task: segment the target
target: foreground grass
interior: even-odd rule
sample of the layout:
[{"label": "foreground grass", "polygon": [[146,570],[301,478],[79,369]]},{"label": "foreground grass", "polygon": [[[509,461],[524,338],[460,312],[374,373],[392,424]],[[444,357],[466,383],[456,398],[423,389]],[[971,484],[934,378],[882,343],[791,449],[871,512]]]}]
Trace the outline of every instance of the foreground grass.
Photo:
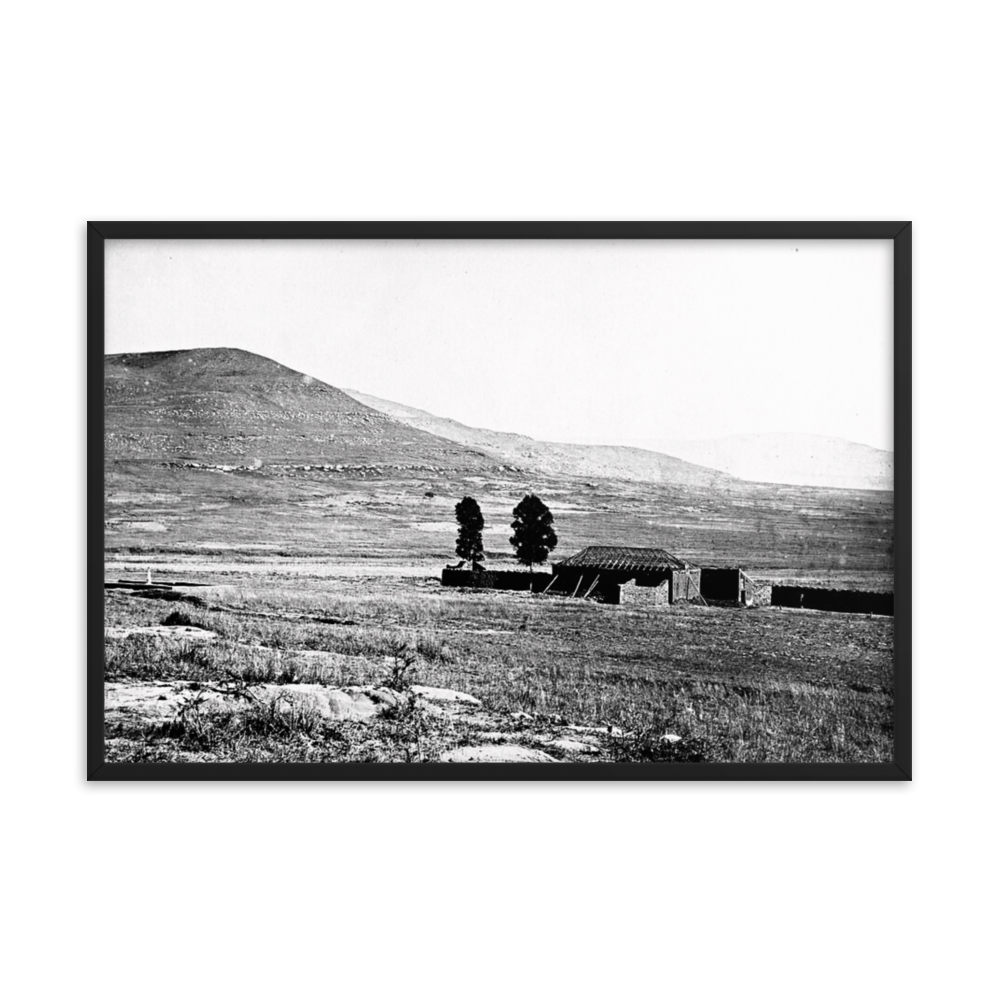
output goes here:
[{"label": "foreground grass", "polygon": [[[136,636],[106,642],[107,678],[217,682],[236,677],[250,683],[381,684],[391,675],[401,647],[414,653],[414,682],[469,691],[497,714],[524,712],[585,725],[614,726],[636,734],[675,733],[711,761],[882,761],[892,756],[892,619],[763,609],[674,608],[664,612],[642,612],[522,594],[447,592],[423,580],[299,581],[256,579],[229,589],[224,600],[188,612],[192,620],[220,634],[218,643],[196,647]],[[295,731],[246,729],[242,721],[214,722],[215,736],[193,734],[187,750],[218,759],[397,759],[402,746],[410,747],[410,759],[427,759],[455,733],[433,734],[435,723],[424,720],[425,734],[415,740],[381,724],[340,741],[304,723]],[[175,607],[114,592],[107,597],[107,624],[149,624],[163,620]],[[650,742],[639,740],[620,759],[646,759]]]}]

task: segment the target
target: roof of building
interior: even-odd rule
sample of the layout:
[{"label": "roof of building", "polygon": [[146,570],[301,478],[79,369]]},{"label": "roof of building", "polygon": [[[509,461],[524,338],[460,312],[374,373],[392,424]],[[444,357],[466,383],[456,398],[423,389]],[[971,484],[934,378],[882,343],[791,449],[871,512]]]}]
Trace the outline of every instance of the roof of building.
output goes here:
[{"label": "roof of building", "polygon": [[653,572],[687,568],[688,564],[663,549],[653,548],[614,546],[590,546],[561,562],[560,567],[645,572]]}]

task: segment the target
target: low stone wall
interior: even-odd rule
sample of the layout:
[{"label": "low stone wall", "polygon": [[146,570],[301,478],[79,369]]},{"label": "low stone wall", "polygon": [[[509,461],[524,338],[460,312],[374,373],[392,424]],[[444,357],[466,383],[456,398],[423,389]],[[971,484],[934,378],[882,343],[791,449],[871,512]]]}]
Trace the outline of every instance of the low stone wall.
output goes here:
[{"label": "low stone wall", "polygon": [[848,590],[833,590],[792,586],[775,585],[772,589],[771,602],[773,606],[800,608],[862,614],[875,614],[891,616],[894,614],[894,594],[888,593]]},{"label": "low stone wall", "polygon": [[442,572],[441,581],[443,586],[524,591],[532,590],[538,592],[545,589],[552,581],[551,573],[538,572],[534,573],[515,571],[479,571],[445,568]]},{"label": "low stone wall", "polygon": [[650,607],[669,606],[669,584],[665,583],[654,586],[641,586],[632,580],[618,586],[618,604],[643,607]]}]

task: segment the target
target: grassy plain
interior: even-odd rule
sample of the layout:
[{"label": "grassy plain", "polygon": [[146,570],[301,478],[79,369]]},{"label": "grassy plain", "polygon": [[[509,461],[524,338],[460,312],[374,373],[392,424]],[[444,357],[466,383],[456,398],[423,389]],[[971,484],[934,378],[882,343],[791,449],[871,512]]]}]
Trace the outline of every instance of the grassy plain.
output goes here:
[{"label": "grassy plain", "polygon": [[510,561],[510,511],[526,492],[536,492],[553,510],[559,541],[554,560],[594,543],[660,546],[699,565],[740,565],[767,579],[805,579],[839,586],[860,585],[891,589],[893,554],[893,497],[891,493],[752,484],[733,480],[712,487],[511,475],[507,478],[430,471],[420,475],[392,476],[373,466],[367,475],[267,467],[258,471],[227,472],[164,466],[151,462],[115,462],[107,469],[106,554],[110,563],[197,559],[258,564],[269,560],[327,564],[366,562],[435,567],[454,558],[454,505],[465,495],[475,496],[484,511],[486,556],[493,562]]},{"label": "grassy plain", "polygon": [[[399,649],[412,651],[409,682],[461,690],[482,699],[484,709],[500,718],[521,712],[546,720],[620,729],[633,736],[605,747],[605,759],[656,759],[651,740],[666,732],[681,736],[683,748],[697,748],[698,759],[733,761],[878,761],[892,758],[892,619],[793,610],[674,607],[667,611],[643,611],[522,593],[444,590],[433,578],[380,576],[295,577],[261,573],[251,576],[230,575],[225,586],[198,591],[210,606],[198,608],[116,592],[107,595],[108,625],[143,625],[158,622],[182,606],[193,621],[220,634],[222,642],[197,649],[144,636],[105,640],[108,679],[229,682],[235,677],[250,682],[379,685],[390,679]],[[351,752],[341,729],[328,732],[314,724],[306,735],[289,732],[287,747],[309,759],[401,759],[402,752],[423,759],[446,746],[475,742],[476,733],[427,731],[423,750],[409,728],[404,746],[385,738],[376,751],[364,740]],[[127,759],[172,759],[171,752],[193,749],[182,730],[158,735],[117,724],[107,735],[124,739],[120,749]],[[243,730],[237,742],[195,740],[194,749],[211,747],[212,759],[238,759],[249,750]],[[266,758],[275,759],[274,733],[270,733]]]}]

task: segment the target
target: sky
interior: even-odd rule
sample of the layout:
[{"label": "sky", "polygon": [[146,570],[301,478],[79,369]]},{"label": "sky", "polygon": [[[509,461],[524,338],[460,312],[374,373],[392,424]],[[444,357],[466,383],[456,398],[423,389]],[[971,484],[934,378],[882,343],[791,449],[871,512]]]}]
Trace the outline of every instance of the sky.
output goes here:
[{"label": "sky", "polygon": [[791,432],[834,436],[884,449],[892,449],[892,241],[154,241],[108,240],[106,244],[106,354],[204,347],[236,347],[260,354],[338,387],[350,388],[481,427],[563,443],[641,445],[651,441],[717,438],[733,434]]}]

